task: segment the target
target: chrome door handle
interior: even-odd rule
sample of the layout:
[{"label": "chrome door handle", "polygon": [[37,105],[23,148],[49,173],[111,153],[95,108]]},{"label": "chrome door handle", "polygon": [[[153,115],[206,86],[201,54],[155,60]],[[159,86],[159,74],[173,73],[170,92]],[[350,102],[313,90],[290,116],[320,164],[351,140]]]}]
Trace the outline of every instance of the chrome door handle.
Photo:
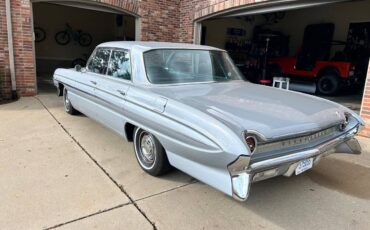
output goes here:
[{"label": "chrome door handle", "polygon": [[92,84],[96,85],[98,83],[95,81],[90,81]]},{"label": "chrome door handle", "polygon": [[123,96],[127,95],[125,94],[127,93],[121,90],[117,90],[117,92]]}]

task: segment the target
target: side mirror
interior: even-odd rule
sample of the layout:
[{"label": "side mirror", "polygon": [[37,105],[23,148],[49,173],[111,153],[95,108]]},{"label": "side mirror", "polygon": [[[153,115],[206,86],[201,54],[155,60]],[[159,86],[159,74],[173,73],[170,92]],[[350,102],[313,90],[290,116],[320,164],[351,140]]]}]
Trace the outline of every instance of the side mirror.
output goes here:
[{"label": "side mirror", "polygon": [[74,69],[76,70],[74,71],[81,72],[82,68],[81,65],[75,65]]}]

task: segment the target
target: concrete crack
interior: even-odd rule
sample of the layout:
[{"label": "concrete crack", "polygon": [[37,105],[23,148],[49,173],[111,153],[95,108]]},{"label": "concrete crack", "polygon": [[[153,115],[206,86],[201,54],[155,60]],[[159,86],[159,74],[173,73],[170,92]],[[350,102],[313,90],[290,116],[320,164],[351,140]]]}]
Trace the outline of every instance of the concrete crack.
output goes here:
[{"label": "concrete crack", "polygon": [[136,199],[135,202],[143,200],[159,195],[181,188],[197,183],[199,182],[195,179],[190,182],[173,188],[163,191],[153,194],[150,195],[142,198]]},{"label": "concrete crack", "polygon": [[88,215],[72,220],[55,225],[51,227],[43,228],[46,230],[54,229],[71,223],[88,218],[94,216],[107,212],[112,210],[117,209],[130,204],[131,203],[124,203],[126,204],[121,204],[117,206],[107,209],[98,211],[98,212]]},{"label": "concrete crack", "polygon": [[35,97],[45,109],[58,124],[64,131],[81,149],[103,172],[121,191],[123,193],[127,196],[130,201],[136,208],[152,226],[154,230],[157,230],[157,227],[156,227],[154,222],[149,219],[149,218],[144,211],[140,208],[136,202],[128,193],[121,184],[120,186],[117,181],[104,169],[80,143],[74,138],[57,118],[53,115],[42,101],[37,97]]}]

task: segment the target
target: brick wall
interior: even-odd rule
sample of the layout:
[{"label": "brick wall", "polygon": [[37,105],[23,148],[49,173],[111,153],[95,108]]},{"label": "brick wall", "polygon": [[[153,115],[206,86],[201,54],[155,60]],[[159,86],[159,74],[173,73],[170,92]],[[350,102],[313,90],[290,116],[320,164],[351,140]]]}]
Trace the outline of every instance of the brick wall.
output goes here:
[{"label": "brick wall", "polygon": [[370,137],[370,59],[369,61],[369,65],[367,74],[367,78],[365,87],[364,91],[364,95],[361,108],[361,115],[363,119],[364,119],[366,123],[366,127],[362,132],[361,134],[365,136]]},{"label": "brick wall", "polygon": [[36,91],[35,84],[35,75],[36,71],[34,62],[33,51],[33,46],[31,26],[31,13],[30,2],[27,0],[12,0],[11,3],[12,23],[13,37],[14,57],[15,61],[15,70],[17,89],[19,95],[25,96],[34,95]]},{"label": "brick wall", "polygon": [[[26,0],[11,0],[11,10],[13,37],[13,42],[15,65],[15,70],[17,89],[19,96],[25,96],[34,95],[36,91],[35,84],[35,67],[33,55],[32,43],[31,20],[31,16],[30,2]],[[5,1],[1,1],[0,6],[0,52],[0,78],[3,85],[0,95],[1,98],[9,98],[11,90],[9,60],[7,37],[8,37],[6,23],[7,23],[6,16]]]},{"label": "brick wall", "polygon": [[9,58],[8,60],[7,35],[6,16],[5,5],[5,1],[0,1],[0,102],[2,98],[8,98],[11,96],[11,92],[10,79],[8,68],[7,69],[8,63]]},{"label": "brick wall", "polygon": [[139,14],[141,17],[141,40],[168,41],[174,42],[179,41],[179,29],[178,25],[180,18],[179,11],[180,13],[180,7],[179,0],[144,0],[140,1]]}]

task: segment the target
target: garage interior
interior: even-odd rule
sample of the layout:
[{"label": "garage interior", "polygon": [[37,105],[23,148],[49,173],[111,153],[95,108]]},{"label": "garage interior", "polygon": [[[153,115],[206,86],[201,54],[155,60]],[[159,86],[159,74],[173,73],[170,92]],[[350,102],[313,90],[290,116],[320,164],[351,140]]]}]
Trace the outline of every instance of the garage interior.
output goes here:
[{"label": "garage interior", "polygon": [[[261,84],[272,85],[274,77],[288,77],[290,81],[290,89],[321,96],[338,102],[358,112],[360,110],[370,53],[370,0],[360,1],[330,1],[326,4],[322,1],[316,1],[316,4],[302,4],[293,8],[291,3],[288,10],[281,7],[270,8],[266,7],[261,10],[252,8],[214,16],[200,22],[201,28],[200,43],[221,48],[227,50],[246,78],[252,82]],[[348,84],[348,80],[341,81],[337,91],[331,93],[330,83],[325,82],[324,71],[319,73],[315,76],[310,76],[323,60],[323,67],[333,67],[334,61],[340,66],[351,66],[347,71],[352,84]],[[287,61],[286,57],[295,58],[294,70],[290,72],[282,71],[281,66]],[[329,71],[325,74],[336,78],[343,79],[339,76],[342,71]],[[296,75],[295,70],[299,68],[304,75]],[[320,77],[324,79],[318,84]]]},{"label": "garage interior", "polygon": [[128,40],[135,40],[135,17],[116,10],[99,6],[70,2],[65,2],[48,3],[44,2],[36,2],[32,4],[33,14],[35,49],[37,80],[38,93],[56,91],[52,84],[52,77],[53,73],[56,68],[72,68],[77,64],[84,66],[88,58],[94,49],[96,45],[107,41]]}]

